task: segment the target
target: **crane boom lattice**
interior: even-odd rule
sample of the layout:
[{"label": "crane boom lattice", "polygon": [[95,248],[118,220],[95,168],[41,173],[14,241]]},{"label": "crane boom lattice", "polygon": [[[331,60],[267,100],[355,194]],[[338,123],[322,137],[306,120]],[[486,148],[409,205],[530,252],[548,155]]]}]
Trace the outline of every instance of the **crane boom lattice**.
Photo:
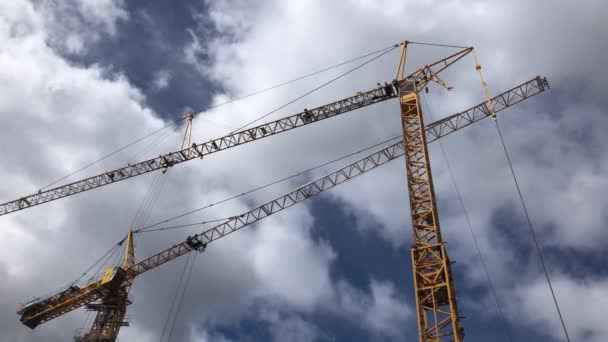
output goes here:
[{"label": "crane boom lattice", "polygon": [[213,140],[183,148],[187,139],[189,144],[192,127],[191,114],[182,143],[182,149],[98,175],[17,199],[0,205],[0,216],[158,170],[163,172],[177,164],[304,126],[394,98],[399,99],[403,140],[387,146],[352,163],[250,210],[232,217],[217,225],[138,262],[134,259],[133,232],[129,231],[122,265],[108,268],[101,278],[80,286],[72,284],[66,289],[46,298],[39,298],[21,306],[18,312],[24,325],[32,328],[83,306],[97,314],[90,328],[75,337],[75,342],[115,342],[121,326],[128,326],[127,307],[131,303],[129,292],[136,277],[193,251],[204,252],[208,244],[322,193],[389,162],[405,156],[409,200],[413,232],[411,254],[420,342],[464,342],[464,331],[460,319],[450,259],[445,248],[440,227],[427,144],[432,142],[539,94],[549,88],[547,80],[538,76],[492,98],[488,94],[476,57],[475,61],[487,98],[484,102],[425,126],[418,94],[432,81],[447,89],[452,89],[438,76],[441,72],[471,52],[474,48],[464,48],[446,57],[418,69],[404,78],[408,41],[395,45],[403,47],[396,80],[350,97],[257,126],[241,130]]},{"label": "crane boom lattice", "polygon": [[[4,203],[0,205],[0,216],[70,196],[158,170],[165,171],[172,166],[230,148],[288,131],[374,104],[397,97],[395,87],[405,80],[395,80],[394,84],[380,85],[376,88],[315,108],[308,110],[264,124],[241,130],[207,142],[193,145],[181,150],[160,155],[159,157],[129,165],[88,178],[32,194]],[[416,81],[419,86],[424,86],[437,78],[437,74],[444,70],[470,52],[472,48],[467,48],[439,60],[418,70],[407,77]],[[433,72],[432,67],[437,67]]]}]

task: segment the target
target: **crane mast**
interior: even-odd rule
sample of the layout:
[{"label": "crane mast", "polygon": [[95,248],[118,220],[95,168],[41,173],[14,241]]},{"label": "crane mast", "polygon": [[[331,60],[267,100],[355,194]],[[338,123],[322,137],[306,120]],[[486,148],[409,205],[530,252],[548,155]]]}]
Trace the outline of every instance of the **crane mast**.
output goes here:
[{"label": "crane mast", "polygon": [[447,341],[462,342],[464,334],[460,320],[450,261],[443,243],[439,222],[425,132],[423,118],[415,81],[400,84],[399,91],[404,147],[406,151],[406,168],[413,233],[413,243],[411,249],[411,257],[416,301],[419,337],[419,341]]},{"label": "crane mast", "polygon": [[[18,312],[23,323],[32,329],[41,324],[82,306],[97,313],[90,328],[75,337],[76,342],[114,342],[121,327],[129,325],[126,315],[127,306],[131,303],[129,292],[136,277],[192,251],[204,251],[208,244],[385,164],[405,155],[407,183],[413,232],[411,255],[416,302],[419,342],[464,342],[464,332],[460,319],[450,260],[445,248],[440,227],[427,144],[523,101],[548,89],[547,79],[538,76],[490,99],[473,48],[465,48],[429,65],[425,65],[406,77],[404,73],[408,41],[394,46],[403,46],[395,80],[391,83],[351,97],[238,132],[204,143],[183,148],[187,137],[189,145],[192,126],[192,114],[189,115],[181,150],[119,169],[12,201],[0,205],[0,215],[23,209],[159,169],[165,171],[173,165],[225,149],[296,128],[392,98],[399,98],[403,140],[381,149],[357,161],[239,215],[230,218],[224,222],[136,263],[132,230],[127,234],[124,260],[121,266],[109,267],[101,278],[79,287],[73,284],[65,290],[43,299],[37,299],[21,306]],[[420,103],[419,92],[432,82],[451,89],[438,75],[442,71],[472,51],[488,101],[425,126]]]},{"label": "crane mast", "polygon": [[[460,319],[450,260],[445,249],[441,233],[432,176],[423,116],[418,92],[426,85],[414,79],[407,79],[397,86],[400,106],[403,143],[405,150],[406,173],[413,233],[413,242],[410,250],[412,263],[419,338],[420,342],[463,342],[464,332]],[[397,77],[404,74],[408,43],[404,43],[397,71]],[[451,89],[437,74],[431,67],[425,66],[429,78],[449,90]]]}]

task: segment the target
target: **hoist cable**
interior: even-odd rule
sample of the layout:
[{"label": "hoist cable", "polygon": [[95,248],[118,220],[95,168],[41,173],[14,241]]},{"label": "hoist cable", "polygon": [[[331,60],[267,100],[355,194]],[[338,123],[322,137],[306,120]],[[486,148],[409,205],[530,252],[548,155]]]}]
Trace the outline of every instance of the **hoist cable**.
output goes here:
[{"label": "hoist cable", "polygon": [[[137,212],[133,219],[132,224],[128,228],[128,230],[133,231],[137,229],[140,225],[141,221],[146,214],[149,201],[151,202],[155,192],[157,188],[161,184],[164,179],[162,172],[156,174],[152,182],[148,185],[148,189],[146,194],[141,201]],[[135,237],[133,242],[134,246],[139,242],[140,236]]]},{"label": "hoist cable", "polygon": [[231,216],[227,217],[215,219],[205,221],[189,223],[185,224],[164,227],[152,229],[140,230],[134,231],[134,234],[137,234],[153,232],[163,231],[189,227],[203,225],[211,223],[215,223],[219,222],[226,221],[234,217],[235,216]]},{"label": "hoist cable", "polygon": [[394,45],[380,49],[354,58],[334,65],[299,77],[258,91],[253,92],[243,96],[236,98],[230,100],[207,108],[199,112],[200,113],[212,109],[225,105],[253,96],[290,84],[322,73],[356,61],[385,51],[394,48]]},{"label": "hoist cable", "polygon": [[129,160],[133,161],[137,161],[141,159],[148,152],[153,148],[157,146],[162,142],[174,133],[170,130],[165,133],[165,134],[160,136],[150,143],[143,149],[141,153],[135,155]]},{"label": "hoist cable", "polygon": [[570,342],[570,338],[555,294],[550,278],[548,270],[542,250],[541,244],[534,228],[533,227],[516,175],[503,137],[497,120],[494,118],[497,130],[511,173],[522,206],[525,214],[530,234],[534,243],[544,274],[552,296],[553,301],[555,306],[567,341]]},{"label": "hoist cable", "polygon": [[[122,243],[121,245],[117,245],[116,248],[112,253],[97,269],[93,275],[93,277],[102,273],[104,268],[106,264],[108,264],[111,259],[116,256],[120,257],[121,252],[120,254],[119,252],[121,249]],[[115,263],[111,263],[111,265],[113,264]]]},{"label": "hoist cable", "polygon": [[[109,254],[105,260],[84,284],[88,284],[99,275],[107,263],[116,255],[121,255],[117,253],[122,245],[126,240],[126,236],[121,240],[112,248],[113,250],[111,254]],[[85,316],[85,319],[82,324],[82,329],[85,329],[92,324],[94,319],[96,315],[92,312],[88,312],[88,315]]]},{"label": "hoist cable", "polygon": [[[138,228],[145,225],[149,218],[150,213],[151,213],[161,192],[167,180],[167,174],[160,173],[160,180],[155,184],[156,188],[152,190],[152,194],[149,196],[149,200],[146,207],[144,207],[143,213],[140,218],[139,222],[129,228],[133,231],[137,231]],[[141,236],[136,236],[133,241],[134,245],[139,242]]]},{"label": "hoist cable", "polygon": [[376,60],[397,48],[400,44],[396,44],[389,48],[385,49],[386,51],[354,67],[322,84],[303,94],[278,107],[263,115],[247,123],[228,134],[232,134],[280,110],[315,92],[336,81],[359,69],[368,64]]},{"label": "hoist cable", "polygon": [[[93,264],[84,272],[77,278],[72,281],[65,284],[53,290],[47,292],[39,298],[45,298],[56,294],[66,289],[75,284],[79,283],[84,277],[87,274],[97,265],[102,261],[107,258],[111,258],[114,254],[115,250],[118,246],[117,244],[110,249]],[[101,265],[105,265],[106,261]]]},{"label": "hoist cable", "polygon": [[198,254],[194,254],[191,259],[192,259],[188,273],[188,274],[185,281],[184,288],[183,290],[179,301],[177,307],[170,330],[169,329],[168,341],[171,341],[173,330],[174,329],[176,320],[179,315],[188,286],[190,278],[192,273],[193,267],[197,259]]},{"label": "hoist cable", "polygon": [[154,188],[155,188],[158,182],[158,179],[161,177],[162,173],[155,173],[153,178],[150,184],[149,185],[143,200],[141,201],[129,227],[131,229],[135,229],[139,221],[139,218],[142,214],[143,209]]},{"label": "hoist cable", "polygon": [[161,180],[160,184],[157,189],[155,194],[152,196],[154,196],[150,202],[150,203],[144,216],[143,217],[141,223],[140,221],[140,226],[144,226],[148,221],[151,213],[154,208],[157,201],[163,189],[168,177],[165,175]]},{"label": "hoist cable", "polygon": [[173,299],[171,303],[170,309],[169,311],[163,327],[162,332],[160,339],[160,342],[162,342],[164,338],[165,334],[175,306],[176,304],[179,293],[179,289],[181,288],[184,275],[185,275],[186,271],[190,258],[191,254],[188,254],[187,258],[185,260],[183,268],[180,274],[180,276],[176,287]]},{"label": "hoist cable", "polygon": [[[384,51],[393,47],[391,46],[371,52],[349,60],[341,62],[332,66],[286,81],[279,84],[256,91],[243,96],[239,97],[214,105],[205,108],[196,112],[193,117],[195,117],[206,111],[213,109],[232,103],[284,86],[322,73],[373,55]],[[42,187],[37,190],[44,190],[102,161],[138,143],[168,128],[172,127],[185,120],[186,116],[185,116],[166,125],[139,138],[128,144],[121,147],[70,173]]]},{"label": "hoist cable", "polygon": [[[126,239],[126,237],[119,242],[113,247],[114,251],[107,258],[98,268],[86,282],[88,285],[93,279],[98,277],[100,273],[108,262],[116,255],[119,257],[120,253],[116,253],[120,250],[119,246],[120,247]],[[84,330],[90,327],[93,323],[97,316],[93,311],[88,311],[82,324],[82,329]],[[115,265],[115,262],[111,263]]]},{"label": "hoist cable", "polygon": [[[114,253],[116,249],[120,246],[125,239],[123,239],[115,245],[109,250],[93,264],[84,272],[82,274],[76,281],[79,281],[94,268],[103,260],[107,257],[110,258],[109,255]],[[101,267],[102,267],[107,263],[107,259],[102,265]]]},{"label": "hoist cable", "polygon": [[174,122],[164,126],[126,145],[98,159],[72,172],[67,175],[60,178],[39,189],[43,190],[64,180],[75,174],[80,172],[108,158],[124,150],[157,133],[167,128],[171,127],[176,124]]},{"label": "hoist cable", "polygon": [[126,243],[123,249],[121,244],[121,248],[120,248],[116,250],[120,253],[116,253],[115,256],[110,264],[110,265],[114,266],[119,265],[120,260],[123,258],[125,253],[124,252],[126,248]]},{"label": "hoist cable", "polygon": [[145,221],[147,221],[148,216],[157,199],[160,192],[166,181],[166,175],[158,172],[159,176],[158,179],[152,186],[150,191],[144,201],[142,211],[138,219],[132,227],[129,228],[132,230],[136,230],[140,227],[144,225]]}]

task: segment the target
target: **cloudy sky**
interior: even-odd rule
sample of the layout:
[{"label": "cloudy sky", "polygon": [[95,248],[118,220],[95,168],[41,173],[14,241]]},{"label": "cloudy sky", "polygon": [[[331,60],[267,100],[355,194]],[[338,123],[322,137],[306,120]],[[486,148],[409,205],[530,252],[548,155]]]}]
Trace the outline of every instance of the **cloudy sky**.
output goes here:
[{"label": "cloudy sky", "polygon": [[[544,247],[548,266],[572,341],[608,341],[608,287],[607,246],[608,140],[608,101],[603,92],[608,73],[602,65],[608,52],[604,1],[390,1],[229,1],[13,0],[0,2],[0,145],[2,156],[0,202],[9,201],[36,190],[105,155],[176,120],[190,110],[198,111],[405,40],[475,46],[491,93],[496,94],[539,75],[547,76],[552,89],[501,114],[499,120],[533,223]],[[132,290],[131,326],[121,331],[121,341],[385,341],[417,339],[409,248],[411,232],[404,163],[401,159],[261,223],[213,243],[203,255],[176,260],[137,279]],[[31,330],[18,323],[17,304],[52,291],[77,278],[127,233],[128,228],[149,224],[210,204],[400,135],[399,106],[391,101],[175,167],[164,175],[151,174],[27,210],[0,217],[0,323],[1,341],[65,341],[91,321],[83,308]],[[467,341],[566,341],[528,231],[523,213],[493,121],[485,120],[429,146],[443,231],[454,266],[456,285]],[[223,135],[284,104],[356,65],[350,64],[301,81],[202,113],[194,122],[194,141],[203,141]],[[364,91],[393,78],[398,57],[397,50],[264,119],[271,120]],[[444,80],[455,88],[449,93],[434,85],[422,99],[426,122],[460,111],[484,99],[470,56],[445,74]],[[339,163],[171,222],[188,223],[231,216],[279,195],[304,182],[339,167]],[[67,179],[73,180],[178,148],[183,126],[149,138]],[[138,260],[211,226],[201,226],[138,235],[136,254]],[[182,272],[195,259],[192,274],[170,337],[167,330],[161,340]],[[447,48],[412,46],[407,66],[410,70],[454,51]],[[448,162],[489,270],[503,316],[499,313],[447,166]],[[146,221],[136,214],[153,197]]]}]

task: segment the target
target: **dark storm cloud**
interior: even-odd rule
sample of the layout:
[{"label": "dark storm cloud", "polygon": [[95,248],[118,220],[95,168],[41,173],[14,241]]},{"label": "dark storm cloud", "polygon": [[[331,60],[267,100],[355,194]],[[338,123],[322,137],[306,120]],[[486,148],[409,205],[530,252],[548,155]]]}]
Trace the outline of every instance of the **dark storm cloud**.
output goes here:
[{"label": "dark storm cloud", "polygon": [[[145,103],[164,119],[174,119],[182,116],[189,110],[201,110],[209,106],[210,97],[222,86],[212,82],[194,71],[195,67],[188,62],[184,49],[192,40],[189,30],[196,26],[201,34],[205,29],[204,36],[197,37],[205,42],[207,36],[213,36],[213,25],[205,23],[206,17],[192,15],[196,13],[204,13],[207,7],[204,3],[178,2],[168,2],[160,1],[125,1],[124,11],[129,14],[128,20],[121,20],[116,23],[116,29],[119,34],[113,35],[103,35],[94,41],[86,44],[84,51],[74,53],[66,49],[63,45],[55,44],[57,52],[70,61],[83,66],[100,65],[115,73],[125,74],[130,83],[142,91],[146,97]],[[197,59],[202,60],[206,58],[205,53],[198,53]]]}]

